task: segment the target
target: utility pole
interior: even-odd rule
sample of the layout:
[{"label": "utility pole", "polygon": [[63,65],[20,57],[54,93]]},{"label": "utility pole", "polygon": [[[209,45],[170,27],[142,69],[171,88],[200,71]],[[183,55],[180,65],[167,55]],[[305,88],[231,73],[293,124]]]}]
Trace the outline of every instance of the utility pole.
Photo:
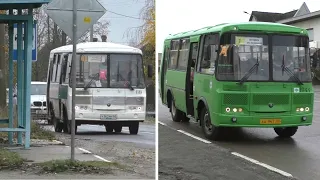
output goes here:
[{"label": "utility pole", "polygon": [[92,27],[90,29],[90,42],[93,42],[93,35],[94,25],[92,25]]},{"label": "utility pole", "polygon": [[72,111],[71,130],[71,161],[74,161],[75,159],[75,118],[75,101],[76,77],[76,54],[77,36],[77,1],[75,0],[73,0],[73,44],[72,63],[73,66],[72,71]]}]

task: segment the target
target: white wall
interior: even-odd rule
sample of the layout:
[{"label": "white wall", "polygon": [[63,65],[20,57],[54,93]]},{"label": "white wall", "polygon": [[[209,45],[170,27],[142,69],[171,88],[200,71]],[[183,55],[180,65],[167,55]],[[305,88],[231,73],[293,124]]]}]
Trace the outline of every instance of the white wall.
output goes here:
[{"label": "white wall", "polygon": [[299,27],[306,29],[313,28],[313,30],[314,38],[313,36],[314,41],[320,41],[320,17],[318,18],[316,18],[305,21],[294,23],[289,25],[291,25]]}]

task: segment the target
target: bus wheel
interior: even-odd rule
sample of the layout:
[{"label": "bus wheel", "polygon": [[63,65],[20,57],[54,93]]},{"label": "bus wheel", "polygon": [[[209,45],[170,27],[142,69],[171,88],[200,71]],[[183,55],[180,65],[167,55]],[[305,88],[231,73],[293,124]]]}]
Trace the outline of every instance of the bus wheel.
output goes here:
[{"label": "bus wheel", "polygon": [[53,123],[55,132],[60,132],[61,133],[63,129],[63,124],[59,122],[56,118],[54,114],[53,109],[51,109],[51,119]]},{"label": "bus wheel", "polygon": [[274,130],[278,136],[284,138],[288,138],[292,136],[297,132],[298,128],[299,127],[287,127],[283,128],[274,128]]},{"label": "bus wheel", "polygon": [[132,122],[129,127],[130,134],[138,134],[139,126],[139,122]]},{"label": "bus wheel", "polygon": [[214,126],[211,122],[211,117],[210,119],[209,111],[208,111],[205,106],[201,111],[200,119],[201,121],[202,130],[204,133],[206,138],[210,139],[211,140],[217,140],[219,137],[219,133],[220,129],[219,128]]},{"label": "bus wheel", "polygon": [[115,125],[114,128],[114,132],[117,133],[121,133],[122,129],[122,125]]},{"label": "bus wheel", "polygon": [[108,134],[112,134],[113,132],[114,127],[113,127],[111,123],[110,124],[106,124],[105,127],[106,131]]},{"label": "bus wheel", "polygon": [[[72,133],[71,122],[72,124],[71,120],[68,120],[66,121],[67,125],[67,133],[70,134]],[[78,127],[75,123],[75,134],[77,134],[77,127]]]},{"label": "bus wheel", "polygon": [[174,100],[171,100],[171,115],[174,122],[179,122],[183,119],[186,119],[182,117],[184,116],[183,112],[176,108]]}]

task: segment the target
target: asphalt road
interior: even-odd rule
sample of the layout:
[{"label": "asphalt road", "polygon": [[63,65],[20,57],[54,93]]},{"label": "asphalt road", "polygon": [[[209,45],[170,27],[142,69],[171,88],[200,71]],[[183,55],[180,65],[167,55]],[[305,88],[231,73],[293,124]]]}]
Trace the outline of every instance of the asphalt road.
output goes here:
[{"label": "asphalt road", "polygon": [[[75,145],[77,148],[81,148],[105,159],[113,162],[117,162],[125,166],[133,173],[134,177],[139,177],[145,179],[155,179],[155,124],[150,122],[146,122],[144,123],[140,123],[139,131],[137,135],[130,135],[128,127],[123,127],[122,133],[116,134],[107,134],[104,126],[90,125],[82,125],[78,127],[78,132],[75,137]],[[66,145],[70,145],[71,141],[69,134],[61,133],[55,133],[58,140],[64,142]],[[53,126],[42,126],[53,131],[54,131]]]},{"label": "asphalt road", "polygon": [[[218,152],[211,145],[222,147],[225,151],[232,152],[236,152],[278,169],[284,171],[301,180],[316,180],[320,179],[320,115],[320,87],[315,87],[315,107],[318,111],[315,112],[313,125],[306,127],[299,127],[297,134],[292,139],[282,140],[278,139],[273,129],[255,128],[244,128],[233,131],[224,141],[218,142],[211,141],[211,144],[207,144],[176,131],[182,130],[197,137],[205,139],[199,126],[193,122],[187,123],[177,123],[172,121],[168,109],[159,102],[158,111],[159,121],[167,126],[159,125],[159,160],[164,162],[159,163],[159,169],[163,170],[164,175],[166,171],[173,172],[172,168],[167,168],[167,166],[161,167],[167,161],[174,162],[185,169],[183,170],[193,172],[195,178],[199,175],[203,174],[198,167],[203,167],[201,171],[208,170],[216,164],[214,163],[209,164],[208,160],[215,161],[215,156],[207,156],[207,160],[202,153]],[[243,162],[232,159],[222,154],[224,158],[235,162],[222,162],[218,160],[220,166],[229,165],[230,173],[233,173],[234,169],[230,167],[235,166],[242,166]],[[269,179],[268,169],[259,174]],[[165,156],[172,156],[173,159],[169,160]],[[182,159],[176,158],[183,154]],[[242,172],[244,177],[248,172]],[[212,169],[211,174],[216,175]],[[181,139],[177,142],[175,139]],[[198,160],[199,156],[203,158]],[[205,174],[207,178],[209,174]],[[243,177],[240,173],[239,177]],[[197,145],[194,144],[198,141]],[[170,132],[168,129],[170,126]],[[187,158],[192,160],[187,160]]]}]

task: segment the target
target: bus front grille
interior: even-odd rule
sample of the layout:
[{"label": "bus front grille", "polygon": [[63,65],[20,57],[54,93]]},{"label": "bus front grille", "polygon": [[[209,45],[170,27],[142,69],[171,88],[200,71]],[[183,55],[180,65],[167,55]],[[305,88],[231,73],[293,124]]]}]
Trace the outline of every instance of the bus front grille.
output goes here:
[{"label": "bus front grille", "polygon": [[302,104],[312,104],[313,102],[313,98],[312,94],[294,94],[293,97],[293,104],[297,105]]},{"label": "bus front grille", "polygon": [[125,97],[103,97],[95,96],[94,98],[93,96],[92,104],[95,105],[105,105],[109,104],[114,105],[125,105]]},{"label": "bus front grille", "polygon": [[270,103],[271,103],[279,105],[288,105],[290,101],[290,95],[286,94],[253,94],[253,99],[252,104],[255,105],[266,105]]},{"label": "bus front grille", "polygon": [[248,95],[246,94],[224,94],[223,103],[225,105],[247,105],[248,103]]}]

